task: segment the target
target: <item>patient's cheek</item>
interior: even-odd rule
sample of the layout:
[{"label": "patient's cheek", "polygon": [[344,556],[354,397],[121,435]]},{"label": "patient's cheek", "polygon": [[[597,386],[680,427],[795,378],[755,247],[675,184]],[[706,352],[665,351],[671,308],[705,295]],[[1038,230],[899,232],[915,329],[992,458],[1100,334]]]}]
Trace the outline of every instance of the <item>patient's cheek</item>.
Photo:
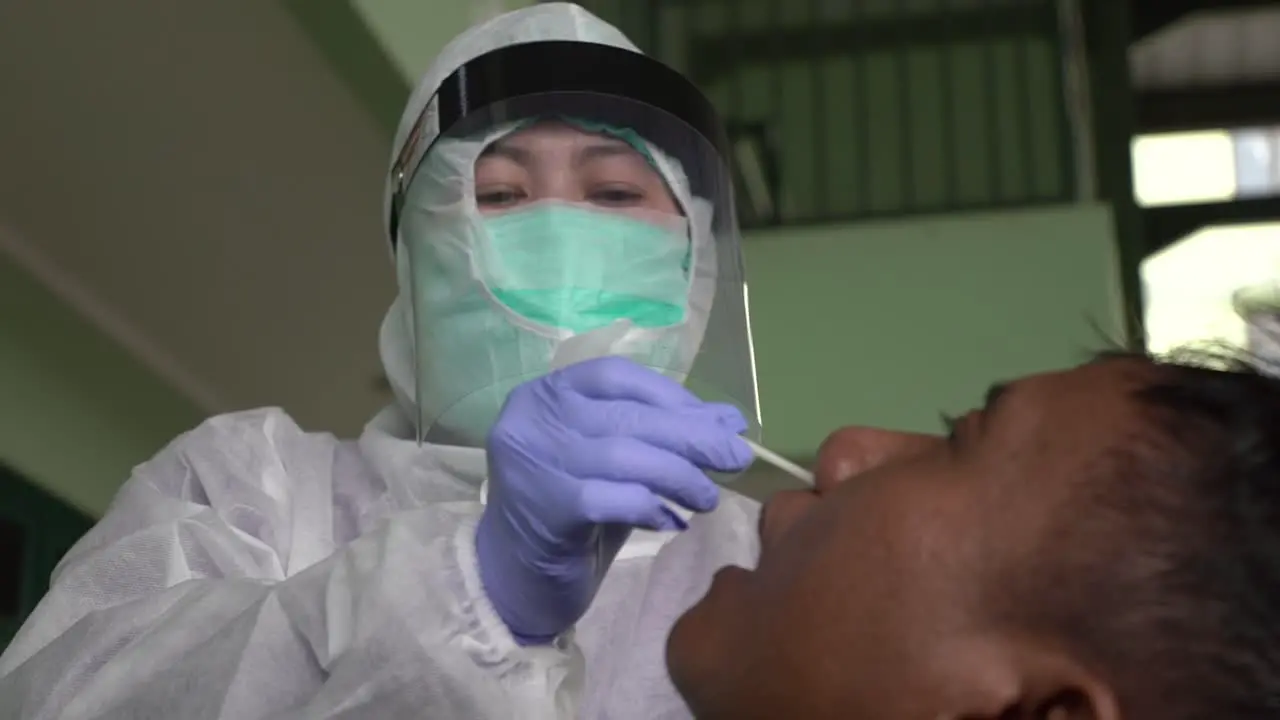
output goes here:
[{"label": "patient's cheek", "polygon": [[781,491],[772,496],[764,508],[760,527],[761,543],[761,552],[766,553],[779,542],[786,532],[794,526],[821,499],[816,493],[807,491]]}]

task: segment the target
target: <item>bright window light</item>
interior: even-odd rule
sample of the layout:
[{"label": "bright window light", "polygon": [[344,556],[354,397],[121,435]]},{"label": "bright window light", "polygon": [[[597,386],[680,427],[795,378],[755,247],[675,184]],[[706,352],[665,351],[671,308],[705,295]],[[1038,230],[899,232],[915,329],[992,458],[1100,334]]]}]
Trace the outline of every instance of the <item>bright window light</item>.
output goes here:
[{"label": "bright window light", "polygon": [[1237,191],[1235,151],[1231,136],[1226,130],[1197,132],[1157,134],[1137,137],[1131,146],[1135,196],[1140,206],[1151,206],[1222,201],[1233,199]]},{"label": "bright window light", "polygon": [[1145,321],[1148,351],[1163,353],[1182,347],[1204,344],[1226,344],[1245,348],[1247,339],[1245,323],[1235,310],[1232,297],[1239,290],[1280,280],[1280,222],[1204,229],[1144,260],[1141,271],[1145,293]]}]

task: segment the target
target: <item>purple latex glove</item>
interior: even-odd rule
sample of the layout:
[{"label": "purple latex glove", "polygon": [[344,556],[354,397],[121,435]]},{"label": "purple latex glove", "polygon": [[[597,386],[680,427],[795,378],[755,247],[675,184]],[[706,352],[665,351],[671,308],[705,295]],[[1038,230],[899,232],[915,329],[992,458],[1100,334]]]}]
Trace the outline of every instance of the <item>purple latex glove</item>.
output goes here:
[{"label": "purple latex glove", "polygon": [[486,594],[516,639],[523,644],[545,644],[572,627],[588,609],[611,562],[633,528],[683,530],[686,523],[662,502],[661,497],[698,513],[716,508],[720,490],[702,470],[734,472],[747,468],[754,455],[739,435],[749,426],[739,410],[728,405],[703,402],[676,381],[624,358],[605,357],[574,364],[513,389],[487,441],[490,493],[475,536],[479,569]]}]

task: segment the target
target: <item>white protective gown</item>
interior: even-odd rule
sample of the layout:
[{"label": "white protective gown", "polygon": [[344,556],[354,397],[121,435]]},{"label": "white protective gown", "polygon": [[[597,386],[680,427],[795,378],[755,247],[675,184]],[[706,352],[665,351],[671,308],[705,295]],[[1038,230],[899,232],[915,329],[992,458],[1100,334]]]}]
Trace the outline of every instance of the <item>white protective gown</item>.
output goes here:
[{"label": "white protective gown", "polygon": [[[664,646],[672,622],[704,593],[714,571],[725,564],[754,565],[758,551],[756,503],[726,490],[716,512],[694,518],[682,535],[638,533],[620,554],[592,607],[574,632],[555,647],[523,648],[515,645],[483,594],[474,558],[473,529],[483,507],[484,457],[480,450],[417,445],[407,414],[394,406],[373,419],[357,442],[304,431],[278,408],[217,416],[180,437],[134,472],[101,522],[59,563],[50,591],[0,659],[0,720],[217,720],[376,718],[500,719],[583,718],[688,718],[689,714],[665,673]],[[404,368],[411,349],[407,343],[383,342],[383,364]],[[557,10],[539,5],[516,35],[537,39],[539,13]],[[545,15],[552,31],[563,16]]]},{"label": "white protective gown", "polygon": [[664,666],[664,644],[672,622],[704,593],[713,572],[725,563],[755,564],[757,504],[727,491],[715,513],[693,518],[689,529],[656,551],[642,537],[618,559],[571,642],[556,648],[516,647],[482,593],[473,555],[473,527],[481,509],[475,451],[435,449],[397,438],[410,426],[395,410],[377,416],[357,443],[302,431],[283,411],[267,409],[214,417],[136,469],[106,516],[59,565],[52,588],[0,661],[0,719],[75,720],[321,718],[687,718],[687,710],[671,685]]}]

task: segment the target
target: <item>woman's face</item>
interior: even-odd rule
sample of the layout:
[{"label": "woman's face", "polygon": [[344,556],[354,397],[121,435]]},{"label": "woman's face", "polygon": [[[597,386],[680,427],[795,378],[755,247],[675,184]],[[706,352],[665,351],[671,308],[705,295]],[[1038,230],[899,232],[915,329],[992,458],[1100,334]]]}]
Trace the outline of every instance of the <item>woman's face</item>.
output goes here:
[{"label": "woman's face", "polygon": [[504,137],[487,147],[477,161],[475,169],[475,196],[480,213],[491,214],[514,210],[533,202],[551,200],[590,204],[607,211],[641,215],[657,213],[675,216],[682,215],[680,208],[661,175],[643,155],[625,141],[605,135],[585,132],[562,122],[542,122]]}]

